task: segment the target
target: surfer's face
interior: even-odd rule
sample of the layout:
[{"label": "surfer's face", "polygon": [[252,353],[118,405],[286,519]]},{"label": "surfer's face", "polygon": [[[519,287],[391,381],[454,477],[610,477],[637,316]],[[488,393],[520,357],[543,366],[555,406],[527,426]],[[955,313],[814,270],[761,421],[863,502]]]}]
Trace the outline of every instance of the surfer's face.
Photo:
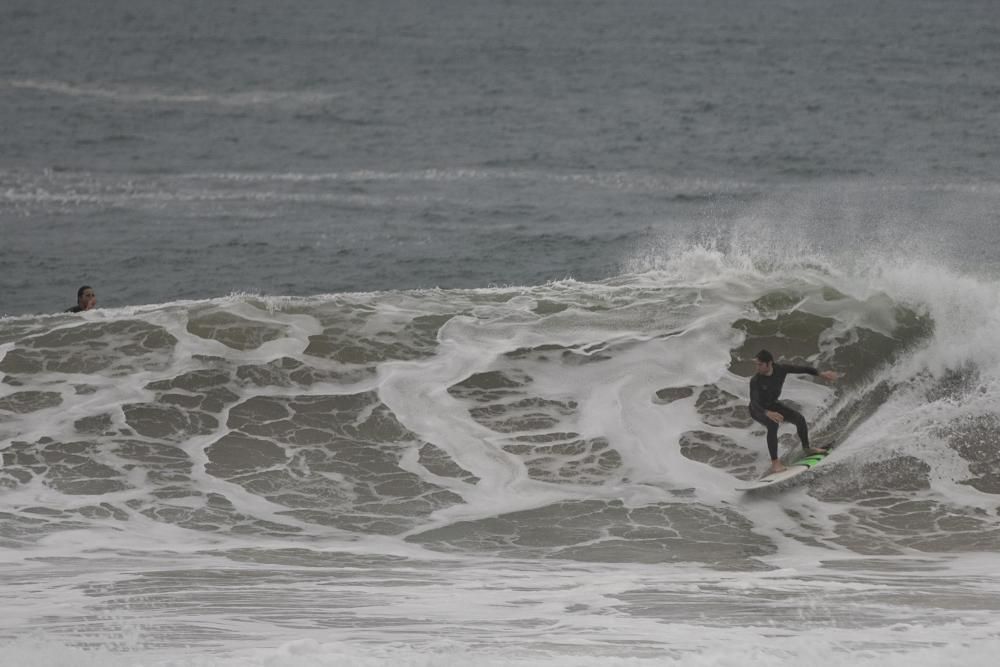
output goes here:
[{"label": "surfer's face", "polygon": [[754,358],[754,361],[756,368],[758,374],[767,376],[772,374],[773,367],[773,362],[764,362]]},{"label": "surfer's face", "polygon": [[84,310],[89,310],[96,307],[96,295],[93,289],[87,288],[78,298],[78,306]]}]

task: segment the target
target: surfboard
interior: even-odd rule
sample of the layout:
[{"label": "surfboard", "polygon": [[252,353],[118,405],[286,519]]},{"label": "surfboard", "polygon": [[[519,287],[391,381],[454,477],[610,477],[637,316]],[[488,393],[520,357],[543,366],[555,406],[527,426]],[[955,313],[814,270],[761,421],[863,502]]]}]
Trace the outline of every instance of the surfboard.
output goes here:
[{"label": "surfboard", "polygon": [[780,482],[786,481],[803,473],[813,468],[825,459],[829,454],[829,452],[809,455],[788,465],[784,471],[777,473],[770,473],[756,481],[748,483],[742,486],[736,488],[736,490],[747,491],[754,490],[774,485]]}]

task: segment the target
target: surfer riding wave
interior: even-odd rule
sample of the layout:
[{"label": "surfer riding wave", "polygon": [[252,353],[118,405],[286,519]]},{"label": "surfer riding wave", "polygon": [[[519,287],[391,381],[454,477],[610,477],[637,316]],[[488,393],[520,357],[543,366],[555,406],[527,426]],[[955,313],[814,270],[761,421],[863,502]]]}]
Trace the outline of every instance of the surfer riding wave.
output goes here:
[{"label": "surfer riding wave", "polygon": [[778,442],[777,433],[781,424],[787,421],[795,425],[803,449],[810,453],[826,453],[826,448],[810,448],[807,422],[802,414],[779,401],[785,379],[789,373],[815,375],[830,381],[838,379],[840,374],[829,370],[821,372],[810,366],[799,366],[775,363],[773,355],[768,350],[762,350],[754,356],[757,372],[750,380],[750,400],[749,409],[752,418],[767,428],[766,439],[771,461],[770,473],[777,473],[786,469],[778,457]]}]

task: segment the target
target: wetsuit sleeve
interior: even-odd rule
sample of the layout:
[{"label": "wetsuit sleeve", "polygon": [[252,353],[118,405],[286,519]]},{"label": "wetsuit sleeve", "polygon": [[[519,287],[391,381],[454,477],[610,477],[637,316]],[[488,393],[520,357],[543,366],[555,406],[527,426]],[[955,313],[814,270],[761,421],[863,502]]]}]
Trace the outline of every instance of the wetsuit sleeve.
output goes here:
[{"label": "wetsuit sleeve", "polygon": [[784,370],[788,373],[818,375],[819,371],[815,368],[810,366],[805,366],[783,365]]},{"label": "wetsuit sleeve", "polygon": [[750,382],[750,407],[752,411],[755,410],[760,411],[762,414],[766,409],[763,404],[763,399],[757,379],[755,375]]}]

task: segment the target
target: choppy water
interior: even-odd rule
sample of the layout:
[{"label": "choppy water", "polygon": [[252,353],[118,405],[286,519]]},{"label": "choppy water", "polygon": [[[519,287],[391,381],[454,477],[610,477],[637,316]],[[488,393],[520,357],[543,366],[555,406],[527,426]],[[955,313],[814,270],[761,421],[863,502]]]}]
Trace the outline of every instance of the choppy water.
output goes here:
[{"label": "choppy water", "polygon": [[[992,134],[1000,109],[996,9],[992,3],[700,3],[539,2],[128,4],[9,3],[0,8],[0,120],[16,129],[0,141],[0,522],[0,665],[784,665],[992,665],[999,642],[1000,478],[1000,276],[995,258],[1000,192]],[[748,495],[733,490],[768,465],[762,430],[745,413],[751,356],[760,348],[847,374],[835,385],[797,377],[784,390],[835,453],[820,467],[783,488]],[[95,285],[101,309],[82,315],[62,314],[82,282]],[[793,456],[798,442],[786,428],[781,448]]]}]

